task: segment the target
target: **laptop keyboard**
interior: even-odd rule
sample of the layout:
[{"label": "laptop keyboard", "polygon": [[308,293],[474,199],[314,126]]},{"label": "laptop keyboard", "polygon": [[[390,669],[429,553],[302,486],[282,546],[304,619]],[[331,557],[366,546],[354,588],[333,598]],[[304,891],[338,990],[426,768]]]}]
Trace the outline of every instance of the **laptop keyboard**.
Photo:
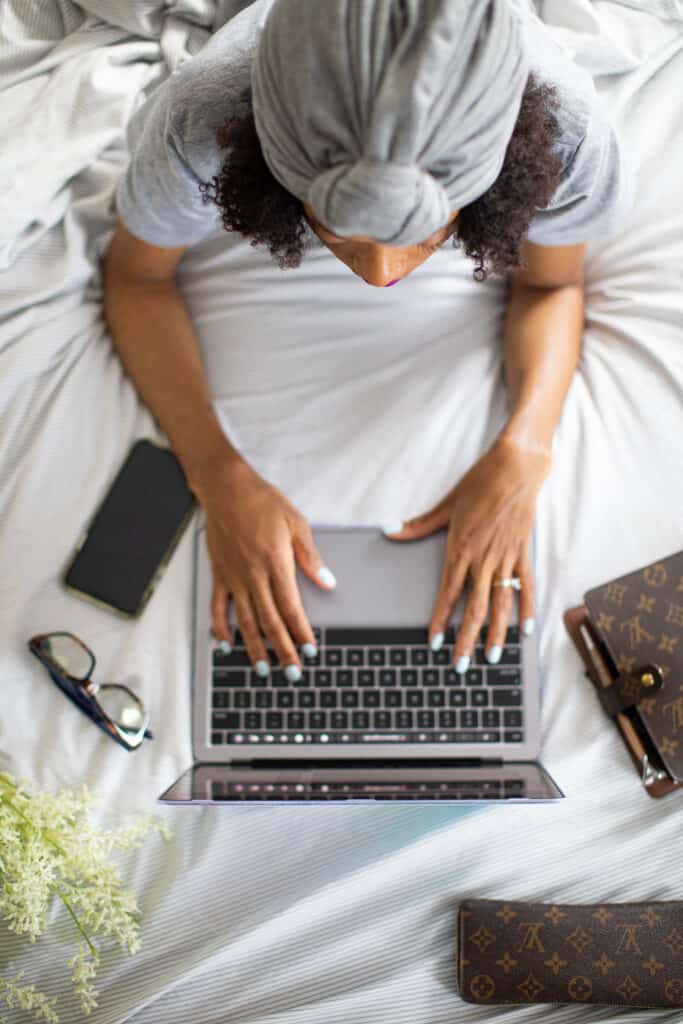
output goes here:
[{"label": "laptop keyboard", "polygon": [[294,683],[287,680],[270,648],[271,674],[264,678],[254,672],[238,629],[234,633],[234,647],[230,654],[213,649],[210,744],[283,744],[478,743],[521,743],[524,739],[521,651],[518,625],[507,628],[507,632],[500,660],[496,665],[487,664],[484,654],[487,626],[482,629],[468,671],[459,675],[453,668],[454,628],[446,630],[444,646],[437,652],[430,651],[427,628],[313,628],[319,653],[315,658],[301,658],[302,678]]}]

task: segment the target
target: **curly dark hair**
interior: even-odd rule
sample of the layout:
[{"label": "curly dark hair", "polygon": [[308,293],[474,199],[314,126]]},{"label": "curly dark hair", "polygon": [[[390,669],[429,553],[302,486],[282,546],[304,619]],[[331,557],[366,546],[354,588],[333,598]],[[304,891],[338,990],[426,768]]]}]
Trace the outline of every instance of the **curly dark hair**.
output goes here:
[{"label": "curly dark hair", "polygon": [[[489,273],[502,274],[520,265],[522,244],[534,213],[547,206],[559,183],[562,162],[554,147],[560,136],[560,126],[555,115],[559,102],[555,87],[538,82],[531,73],[526,84],[514,130],[507,147],[501,172],[491,187],[479,198],[461,209],[456,219],[452,242],[475,261],[474,278],[484,282]],[[215,130],[219,147],[229,149],[218,176],[199,185],[203,203],[212,202],[220,208],[223,227],[249,237],[253,246],[265,245],[282,270],[300,266],[309,229],[301,201],[286,190],[272,175],[263,156],[252,113],[230,118]]]}]

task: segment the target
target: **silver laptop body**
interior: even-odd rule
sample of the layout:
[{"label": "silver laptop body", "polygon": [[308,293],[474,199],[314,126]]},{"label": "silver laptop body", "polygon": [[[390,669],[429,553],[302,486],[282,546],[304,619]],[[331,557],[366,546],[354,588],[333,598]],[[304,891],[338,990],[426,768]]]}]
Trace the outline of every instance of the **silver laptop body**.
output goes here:
[{"label": "silver laptop body", "polygon": [[[337,733],[337,742],[307,744],[304,732],[295,737],[274,730],[266,736],[244,733],[240,743],[212,743],[212,689],[214,641],[211,631],[212,572],[205,541],[203,516],[195,531],[194,644],[192,694],[192,733],[195,764],[160,797],[165,802],[193,803],[270,800],[307,803],[340,800],[386,799],[396,802],[423,800],[555,800],[564,795],[539,763],[541,675],[538,654],[540,631],[538,621],[533,636],[519,635],[522,675],[523,740],[515,743],[501,742],[449,743],[447,730],[430,732],[439,738],[434,742],[401,742],[393,729],[391,742],[382,742],[380,731],[355,743],[352,733]],[[399,542],[387,539],[378,525],[347,526],[320,524],[311,526],[317,548],[338,581],[333,592],[315,586],[297,566],[297,580],[304,609],[313,628],[428,627],[444,564],[447,535],[446,529],[419,540]],[[465,600],[462,596],[451,616],[451,626],[462,620]],[[518,626],[516,598],[508,625]],[[232,606],[231,627],[237,628]]]}]

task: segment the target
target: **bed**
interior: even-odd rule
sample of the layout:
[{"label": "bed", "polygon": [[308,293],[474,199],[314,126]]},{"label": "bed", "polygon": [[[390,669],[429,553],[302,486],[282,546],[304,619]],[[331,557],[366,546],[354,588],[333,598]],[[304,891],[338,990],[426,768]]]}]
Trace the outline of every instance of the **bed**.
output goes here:
[{"label": "bed", "polygon": [[[153,839],[122,863],[143,911],[142,949],[133,959],[114,949],[103,954],[94,1024],[313,1024],[546,1020],[549,1007],[478,1008],[458,998],[454,967],[455,913],[465,896],[570,901],[683,898],[682,797],[647,798],[618,735],[603,716],[562,623],[562,614],[589,587],[678,550],[683,532],[683,195],[679,182],[683,153],[683,5],[673,0],[636,5],[600,0],[538,0],[538,11],[569,50],[590,68],[638,160],[637,208],[619,236],[588,248],[586,341],[554,441],[554,465],[539,498],[536,532],[538,624],[543,668],[543,762],[567,795],[558,805],[476,808],[387,806],[160,808],[155,799],[191,763],[189,703],[192,536],[186,533],[142,619],[129,623],[66,594],[57,580],[70,551],[135,438],[163,438],[116,358],[103,317],[100,261],[114,228],[113,188],[127,161],[126,125],[142,99],[180,63],[195,54],[236,5],[212,0],[71,0],[25,5],[9,0],[0,13],[0,504],[0,764],[40,788],[88,785],[104,797],[99,813],[106,822],[151,810],[169,819],[173,840]],[[218,233],[184,255],[179,279],[198,332],[216,406],[233,442],[260,472],[284,491],[313,522],[374,523],[418,514],[434,504],[492,441],[506,414],[499,338],[505,298],[499,280],[475,286],[465,259],[447,248],[389,293],[368,289],[321,249],[297,271],[283,272],[242,240]],[[97,654],[99,677],[134,682],[150,707],[157,738],[133,755],[108,742],[62,698],[25,646],[30,634],[66,629],[84,638]],[[63,1022],[80,1020],[64,964],[75,938],[69,919],[58,912],[46,938],[29,951],[0,931],[0,972],[24,968],[26,980],[59,997]],[[556,1023],[622,1019],[611,1008],[569,1007],[553,1010]],[[632,1011],[629,1021],[681,1021],[681,1011]]]}]

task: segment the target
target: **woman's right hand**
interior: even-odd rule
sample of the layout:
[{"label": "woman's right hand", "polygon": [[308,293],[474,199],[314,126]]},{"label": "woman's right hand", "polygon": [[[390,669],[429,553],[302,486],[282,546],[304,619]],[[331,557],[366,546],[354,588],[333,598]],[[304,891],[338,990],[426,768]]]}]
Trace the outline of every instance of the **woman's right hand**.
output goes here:
[{"label": "woman's right hand", "polygon": [[195,493],[205,512],[207,545],[213,571],[212,626],[216,638],[234,646],[228,618],[229,602],[234,602],[235,617],[250,659],[259,674],[266,675],[270,670],[270,662],[261,632],[269,639],[281,665],[292,682],[300,677],[301,664],[296,645],[302,646],[305,657],[317,654],[315,637],[301,602],[295,574],[296,561],[310,580],[323,589],[333,589],[337,583],[316,548],[308,521],[279,490],[263,479],[242,458],[226,458],[213,465],[195,485]]}]

